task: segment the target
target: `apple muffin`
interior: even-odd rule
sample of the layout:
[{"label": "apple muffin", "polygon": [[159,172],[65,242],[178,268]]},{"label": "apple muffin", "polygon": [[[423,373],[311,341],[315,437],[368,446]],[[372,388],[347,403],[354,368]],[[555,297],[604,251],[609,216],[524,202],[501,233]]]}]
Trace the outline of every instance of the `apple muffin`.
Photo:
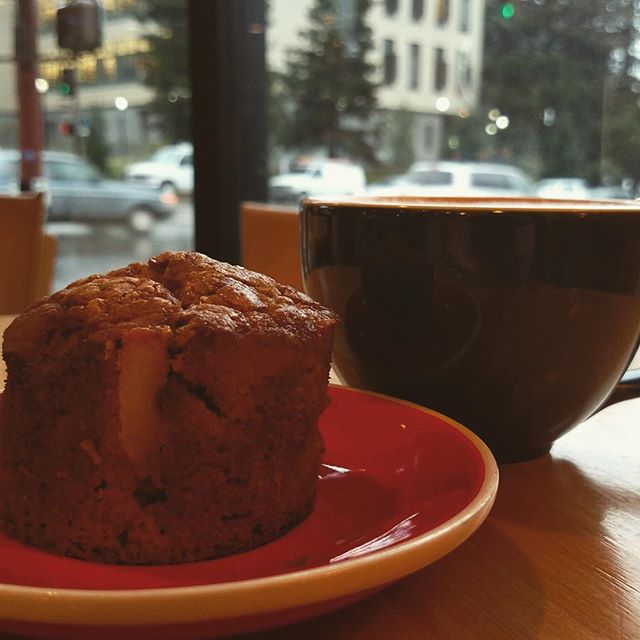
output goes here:
[{"label": "apple muffin", "polygon": [[94,561],[133,564],[161,564],[205,560],[253,548],[279,537],[304,519],[312,510],[323,446],[316,422],[326,403],[335,314],[303,294],[268,277],[194,253],[166,252],[144,263],[80,280],[31,306],[6,329],[3,351],[7,367],[7,382],[0,405],[0,525],[10,536],[52,552]]}]

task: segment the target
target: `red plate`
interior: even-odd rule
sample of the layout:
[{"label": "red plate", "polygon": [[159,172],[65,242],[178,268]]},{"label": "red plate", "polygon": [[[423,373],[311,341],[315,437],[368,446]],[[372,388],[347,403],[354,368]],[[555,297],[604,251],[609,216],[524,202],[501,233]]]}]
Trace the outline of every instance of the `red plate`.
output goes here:
[{"label": "red plate", "polygon": [[249,552],[209,562],[164,566],[121,566],[92,563],[51,555],[0,536],[0,630],[41,638],[155,638],[213,637],[285,624],[325,612],[354,601],[438,559],[464,541],[485,519],[496,495],[498,474],[494,459],[484,444],[468,430],[442,415],[405,402],[344,387],[330,387],[331,403],[319,422],[327,447],[315,509],[307,520],[279,540]]}]

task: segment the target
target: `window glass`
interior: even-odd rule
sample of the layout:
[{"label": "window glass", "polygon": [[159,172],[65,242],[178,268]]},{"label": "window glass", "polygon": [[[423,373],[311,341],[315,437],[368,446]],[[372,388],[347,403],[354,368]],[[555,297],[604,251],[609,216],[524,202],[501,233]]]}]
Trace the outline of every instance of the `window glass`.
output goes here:
[{"label": "window glass", "polygon": [[[268,0],[265,24],[248,24],[247,31],[265,40],[268,90],[269,190],[293,205],[307,188],[305,167],[336,160],[353,167],[354,184],[366,177],[365,189],[396,176],[408,177],[415,162],[447,160],[484,164],[488,161],[518,167],[531,182],[552,179],[539,187],[561,193],[578,179],[581,194],[637,195],[640,175],[636,141],[640,138],[637,23],[638,5],[628,0],[594,0],[589,2],[466,0],[405,0]],[[116,224],[99,226],[93,221],[50,216],[47,229],[59,239],[57,288],[77,277],[116,266],[170,248],[193,248],[191,201],[193,182],[189,119],[191,99],[187,57],[187,0],[105,0],[104,42],[99,48],[73,56],[58,50],[55,26],[57,0],[39,0],[38,33],[39,59],[38,95],[44,116],[44,150],[69,153],[123,187],[144,186],[158,212],[146,232]],[[16,190],[16,175],[10,175],[18,145],[18,101],[14,56],[15,0],[0,0],[0,190]],[[63,80],[68,69],[75,71],[75,87]]]},{"label": "window glass", "polygon": [[397,70],[397,58],[395,52],[395,45],[393,40],[388,39],[384,41],[384,76],[383,81],[385,85],[390,85],[395,82]]},{"label": "window glass", "polygon": [[437,22],[439,26],[444,26],[448,22],[449,18],[449,13],[450,7],[449,0],[437,0],[436,10],[437,18]]},{"label": "window glass", "polygon": [[409,53],[410,62],[409,71],[410,69],[409,85],[411,89],[415,90],[419,88],[420,70],[420,45],[413,43],[410,46],[410,55]]},{"label": "window glass", "polygon": [[436,91],[440,91],[444,89],[447,83],[447,70],[446,53],[443,48],[438,47],[435,51],[435,61],[434,84],[434,88]]},{"label": "window glass", "polygon": [[384,0],[385,11],[388,16],[394,16],[398,11],[399,4],[399,0]]},{"label": "window glass", "polygon": [[[152,155],[160,148],[190,143],[190,95],[187,56],[187,0],[103,0],[104,16],[101,46],[75,53],[59,48],[56,27],[57,10],[66,3],[55,0],[37,0],[37,22],[28,26],[36,30],[39,59],[35,97],[41,110],[45,160],[42,167],[49,183],[51,203],[46,230],[59,240],[53,288],[57,289],[80,277],[118,267],[133,261],[143,261],[165,249],[193,249],[193,221],[191,200],[193,169],[182,148],[174,167],[161,166]],[[15,192],[19,179],[16,160],[5,160],[19,151],[18,120],[21,99],[17,92],[17,74],[13,57],[18,1],[0,0],[0,192]],[[101,212],[96,205],[97,201],[109,204]],[[150,212],[148,216],[140,215],[140,209]],[[138,189],[132,190],[131,183],[137,183]],[[61,186],[74,188],[60,191]]]},{"label": "window glass", "polygon": [[459,93],[463,94],[472,86],[472,66],[467,52],[461,51],[456,52],[456,72]]},{"label": "window glass", "polygon": [[464,33],[469,32],[470,28],[470,14],[471,8],[470,6],[471,0],[459,0],[459,27],[460,31]]},{"label": "window glass", "polygon": [[55,182],[70,182],[78,180],[78,166],[74,163],[67,162],[49,161],[45,160],[44,165],[44,171],[46,176],[51,180]]},{"label": "window glass", "polygon": [[505,189],[507,190],[516,188],[515,187],[514,181],[508,176],[497,173],[471,173],[471,185],[473,186],[485,188]]},{"label": "window glass", "polygon": [[424,14],[425,4],[425,0],[412,0],[412,18],[417,21],[421,19]]},{"label": "window glass", "polygon": [[13,191],[17,186],[19,178],[19,166],[17,158],[5,157],[0,156],[0,193]]},{"label": "window glass", "polygon": [[411,183],[426,186],[434,186],[451,185],[453,182],[453,174],[450,172],[438,170],[424,170],[422,171],[414,171],[409,175]]},{"label": "window glass", "polygon": [[435,134],[435,128],[431,123],[427,123],[424,128],[424,149],[431,153],[434,149],[436,137]]}]

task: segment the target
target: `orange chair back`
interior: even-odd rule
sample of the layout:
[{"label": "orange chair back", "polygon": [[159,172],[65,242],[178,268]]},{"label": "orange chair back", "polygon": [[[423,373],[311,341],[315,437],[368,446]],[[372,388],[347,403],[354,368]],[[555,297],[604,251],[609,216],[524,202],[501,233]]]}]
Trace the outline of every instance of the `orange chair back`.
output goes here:
[{"label": "orange chair back", "polygon": [[269,275],[277,281],[303,290],[300,262],[299,214],[297,208],[245,201],[241,206],[241,235],[243,264],[246,268]]},{"label": "orange chair back", "polygon": [[53,272],[53,264],[55,260],[56,246],[55,238],[43,235],[43,223],[44,211],[42,195],[0,196],[0,314],[10,314],[19,313],[38,298],[49,293]]}]

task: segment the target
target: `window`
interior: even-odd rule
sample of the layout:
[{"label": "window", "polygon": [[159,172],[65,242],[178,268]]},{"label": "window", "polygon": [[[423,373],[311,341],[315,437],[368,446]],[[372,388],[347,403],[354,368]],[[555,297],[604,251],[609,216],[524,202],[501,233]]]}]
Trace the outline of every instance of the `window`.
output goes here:
[{"label": "window", "polygon": [[399,0],[384,0],[385,11],[387,16],[391,16],[395,15],[398,11],[399,4]]},{"label": "window", "polygon": [[459,0],[460,4],[459,5],[460,9],[459,18],[459,27],[460,31],[464,33],[469,32],[470,28],[470,4],[471,0]]},{"label": "window", "polygon": [[410,89],[415,90],[419,89],[420,65],[420,45],[413,43],[410,46],[410,52],[409,56],[410,60],[410,64],[409,71],[410,69],[409,85]]},{"label": "window", "polygon": [[397,67],[397,57],[394,48],[394,41],[386,39],[384,42],[384,66],[383,83],[386,85],[390,85],[394,83],[396,79]]},{"label": "window", "polygon": [[[405,173],[410,164],[427,156],[442,159],[453,156],[472,161],[488,159],[524,165],[533,180],[556,175],[588,178],[590,182],[620,188],[640,184],[640,165],[623,145],[640,134],[633,73],[636,36],[632,2],[572,3],[572,24],[566,22],[564,2],[520,2],[517,19],[480,20],[483,3],[464,0],[379,0],[369,3],[335,0],[335,21],[311,12],[320,0],[237,0],[217,3],[175,2],[151,3],[146,0],[104,0],[104,45],[97,52],[78,55],[81,136],[77,140],[63,124],[73,121],[75,99],[64,95],[59,73],[67,63],[56,46],[55,19],[56,0],[38,0],[41,13],[39,50],[41,105],[45,112],[45,149],[86,154],[112,177],[121,178],[137,165],[136,181],[154,183],[156,174],[141,166],[157,149],[190,139],[190,81],[186,47],[187,15],[190,11],[204,51],[197,51],[192,65],[203,78],[198,102],[203,104],[202,87],[214,106],[231,101],[230,109],[253,115],[267,100],[272,112],[268,125],[255,116],[241,134],[232,131],[224,117],[215,118],[224,136],[241,135],[269,132],[258,153],[252,145],[251,181],[268,180],[286,172],[298,157],[355,156],[351,141],[374,140],[382,118],[390,140],[356,161],[377,178]],[[13,36],[17,1],[0,0],[0,148],[5,152],[19,147]],[[354,92],[338,100],[332,92],[339,83],[319,88],[315,68],[301,57],[323,39],[323,29],[332,31],[328,40],[343,43],[346,55],[357,55],[359,44],[369,39],[376,51],[365,51],[375,65],[371,72],[372,95],[361,95],[362,85],[354,76],[369,65],[345,63],[341,48],[325,49],[324,61],[337,63],[323,76],[338,80],[356,70],[346,85]],[[61,272],[67,280],[146,256],[137,251],[111,262],[96,260],[85,272],[69,273],[70,265],[79,262],[64,253],[71,246],[54,216],[49,223],[52,234],[59,235]],[[160,235],[151,237],[157,248],[191,248],[192,227],[159,222]],[[215,67],[205,53],[214,36],[211,48],[233,60],[251,61],[248,75],[224,77],[224,60]],[[286,62],[291,51],[299,52],[296,80],[279,93],[274,78],[292,77]],[[178,206],[181,221],[189,220],[191,186],[188,181],[178,187],[186,196]],[[433,100],[421,97],[426,90],[450,104],[445,113],[461,115],[444,120]],[[293,94],[307,81],[311,87],[301,99],[308,120],[299,117]],[[226,166],[248,166],[237,160],[233,143],[219,145],[232,155]],[[321,101],[308,103],[315,91],[331,108],[317,117]],[[191,172],[177,160],[170,181]],[[363,19],[367,28],[357,32],[360,7],[372,4]],[[300,143],[301,135],[320,121],[324,126]],[[272,73],[266,81],[258,72],[265,59]],[[554,78],[534,73],[539,66],[554,69]],[[209,21],[213,13],[222,20],[215,34]],[[503,116],[498,124],[486,115],[498,108]],[[208,166],[206,176],[225,174],[220,167]],[[347,135],[333,129],[327,135],[325,123],[337,123]],[[153,21],[138,18],[153,4]],[[196,153],[195,163],[202,166],[209,151]],[[92,250],[88,240],[80,250],[88,257]],[[267,16],[255,18],[258,4]],[[315,37],[306,40],[300,34],[311,31]],[[57,278],[55,288],[67,283]],[[545,136],[534,135],[543,126]]]},{"label": "window", "polygon": [[96,83],[106,83],[115,80],[116,76],[116,59],[113,57],[105,57],[96,59]]},{"label": "window", "polygon": [[12,157],[6,158],[0,157],[0,192],[6,191],[11,192],[16,187],[19,177],[19,164],[18,160]]},{"label": "window", "polygon": [[472,70],[469,55],[465,52],[461,51],[456,54],[456,68],[458,88],[461,92],[464,92],[470,88],[472,84]]},{"label": "window", "polygon": [[[156,163],[143,164],[158,149],[169,144],[190,139],[189,68],[187,62],[187,1],[181,0],[159,4],[138,0],[102,0],[103,45],[95,51],[81,52],[74,56],[58,49],[55,22],[58,0],[38,0],[38,46],[40,62],[36,85],[40,101],[45,156],[42,169],[51,187],[47,232],[58,239],[54,291],[87,274],[107,271],[135,261],[144,261],[164,250],[188,250],[193,248],[193,221],[191,197],[193,171],[190,162],[178,167],[169,175],[169,169]],[[20,143],[18,133],[20,101],[15,91],[16,65],[12,60],[13,34],[20,17],[16,0],[0,0],[0,161],[7,150],[18,154]],[[134,165],[138,165],[135,181],[141,184],[135,191],[156,206],[161,181],[176,185],[181,201],[165,196],[173,211],[166,217],[154,216],[149,224],[127,216],[133,191],[128,177]],[[67,67],[77,69],[77,96],[66,95],[60,72]],[[6,192],[17,179],[0,166],[0,192]],[[92,232],[96,221],[107,222],[99,234]],[[158,70],[155,78],[147,78],[146,69]],[[74,219],[75,232],[69,229],[68,219]],[[99,180],[103,173],[110,181]],[[147,233],[142,243],[139,234]]]},{"label": "window", "polygon": [[449,13],[450,7],[449,0],[437,0],[437,6],[436,10],[437,18],[437,24],[440,26],[444,26],[448,22],[449,18]]},{"label": "window", "polygon": [[58,182],[71,182],[86,181],[96,177],[95,173],[91,172],[90,168],[73,161],[45,160],[44,165],[46,175],[53,183]]},{"label": "window", "polygon": [[412,7],[411,11],[413,20],[417,21],[421,20],[424,14],[424,0],[412,0]]},{"label": "window", "polygon": [[413,184],[424,186],[440,186],[451,185],[453,182],[453,175],[451,172],[438,170],[419,170],[411,173],[410,180]]},{"label": "window", "polygon": [[435,147],[436,135],[435,129],[433,123],[426,123],[424,130],[424,146],[425,150],[429,151],[433,151]]},{"label": "window", "polygon": [[447,66],[445,50],[441,48],[435,48],[434,89],[437,91],[442,91],[445,87],[447,83]]},{"label": "window", "polygon": [[119,81],[124,82],[136,81],[141,79],[137,54],[121,56],[116,58],[117,72],[117,77]]},{"label": "window", "polygon": [[511,177],[503,174],[495,173],[471,173],[471,186],[489,189],[510,190],[515,190],[517,186]]}]

